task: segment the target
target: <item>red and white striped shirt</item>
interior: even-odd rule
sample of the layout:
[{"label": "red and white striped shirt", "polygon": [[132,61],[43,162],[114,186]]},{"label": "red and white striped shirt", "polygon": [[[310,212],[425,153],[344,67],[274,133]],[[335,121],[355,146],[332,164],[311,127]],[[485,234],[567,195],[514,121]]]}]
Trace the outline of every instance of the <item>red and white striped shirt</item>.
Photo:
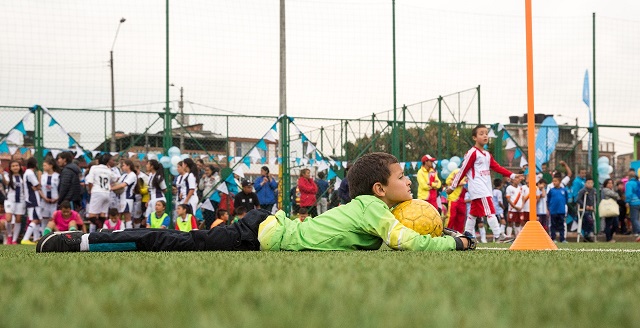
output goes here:
[{"label": "red and white striped shirt", "polygon": [[464,160],[450,187],[450,188],[455,189],[464,175],[468,180],[468,192],[471,199],[476,199],[481,198],[492,197],[491,169],[492,170],[506,177],[515,178],[515,174],[501,166],[494,160],[489,152],[478,148],[474,146],[465,154]]}]

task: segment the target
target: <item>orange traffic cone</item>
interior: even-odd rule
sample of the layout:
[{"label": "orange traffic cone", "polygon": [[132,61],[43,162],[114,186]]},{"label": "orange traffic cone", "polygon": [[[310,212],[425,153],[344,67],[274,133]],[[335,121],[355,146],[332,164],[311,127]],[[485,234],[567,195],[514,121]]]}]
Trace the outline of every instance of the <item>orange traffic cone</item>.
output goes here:
[{"label": "orange traffic cone", "polygon": [[557,245],[553,242],[548,234],[537,220],[532,221],[528,221],[509,249],[512,250],[556,250],[558,249]]}]

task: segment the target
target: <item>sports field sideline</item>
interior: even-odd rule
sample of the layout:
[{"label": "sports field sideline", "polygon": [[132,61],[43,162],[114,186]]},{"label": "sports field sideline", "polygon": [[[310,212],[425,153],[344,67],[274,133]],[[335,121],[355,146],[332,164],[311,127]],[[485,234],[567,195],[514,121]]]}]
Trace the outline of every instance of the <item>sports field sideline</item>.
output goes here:
[{"label": "sports field sideline", "polygon": [[0,299],[4,312],[17,315],[0,316],[0,326],[13,327],[45,326],[86,327],[124,326],[129,327],[172,326],[193,327],[369,327],[429,326],[434,327],[547,327],[551,326],[610,327],[631,327],[640,322],[640,312],[635,309],[639,295],[640,243],[594,244],[560,244],[561,251],[514,252],[505,250],[509,245],[483,244],[474,252],[407,252],[385,251],[329,252],[205,252],[183,253],[94,253],[36,254],[31,246],[0,246],[0,275],[2,279]]}]

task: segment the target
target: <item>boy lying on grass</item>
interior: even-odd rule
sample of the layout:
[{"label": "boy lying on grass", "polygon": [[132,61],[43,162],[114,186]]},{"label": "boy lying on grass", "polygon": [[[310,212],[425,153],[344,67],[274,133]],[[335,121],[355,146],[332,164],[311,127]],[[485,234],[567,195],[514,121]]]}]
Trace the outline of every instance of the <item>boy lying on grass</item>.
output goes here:
[{"label": "boy lying on grass", "polygon": [[207,231],[199,230],[189,232],[149,229],[127,229],[122,231],[85,233],[75,231],[53,233],[40,239],[36,248],[36,252],[118,251],[209,251],[224,250],[233,251],[256,250],[378,250],[383,242],[394,250],[465,250],[475,248],[475,240],[453,231],[446,231],[446,235],[439,237],[419,234],[399,223],[389,209],[401,202],[412,199],[411,182],[403,173],[403,169],[394,156],[384,153],[370,153],[359,158],[350,169],[347,177],[352,201],[345,205],[334,208],[310,220],[302,222],[288,219],[282,210],[273,215],[262,209],[250,210],[243,219],[231,225],[216,227]]}]

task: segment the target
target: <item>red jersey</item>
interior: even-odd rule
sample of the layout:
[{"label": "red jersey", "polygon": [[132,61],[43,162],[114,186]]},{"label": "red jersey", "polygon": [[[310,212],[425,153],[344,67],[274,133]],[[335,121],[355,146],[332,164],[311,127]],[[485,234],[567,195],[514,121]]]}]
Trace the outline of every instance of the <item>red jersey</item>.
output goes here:
[{"label": "red jersey", "polygon": [[468,189],[471,199],[476,199],[481,198],[492,197],[491,170],[507,177],[514,178],[515,174],[501,166],[494,160],[489,152],[478,148],[474,146],[466,153],[462,164],[452,183],[451,188],[456,188],[464,175],[468,180]]}]

